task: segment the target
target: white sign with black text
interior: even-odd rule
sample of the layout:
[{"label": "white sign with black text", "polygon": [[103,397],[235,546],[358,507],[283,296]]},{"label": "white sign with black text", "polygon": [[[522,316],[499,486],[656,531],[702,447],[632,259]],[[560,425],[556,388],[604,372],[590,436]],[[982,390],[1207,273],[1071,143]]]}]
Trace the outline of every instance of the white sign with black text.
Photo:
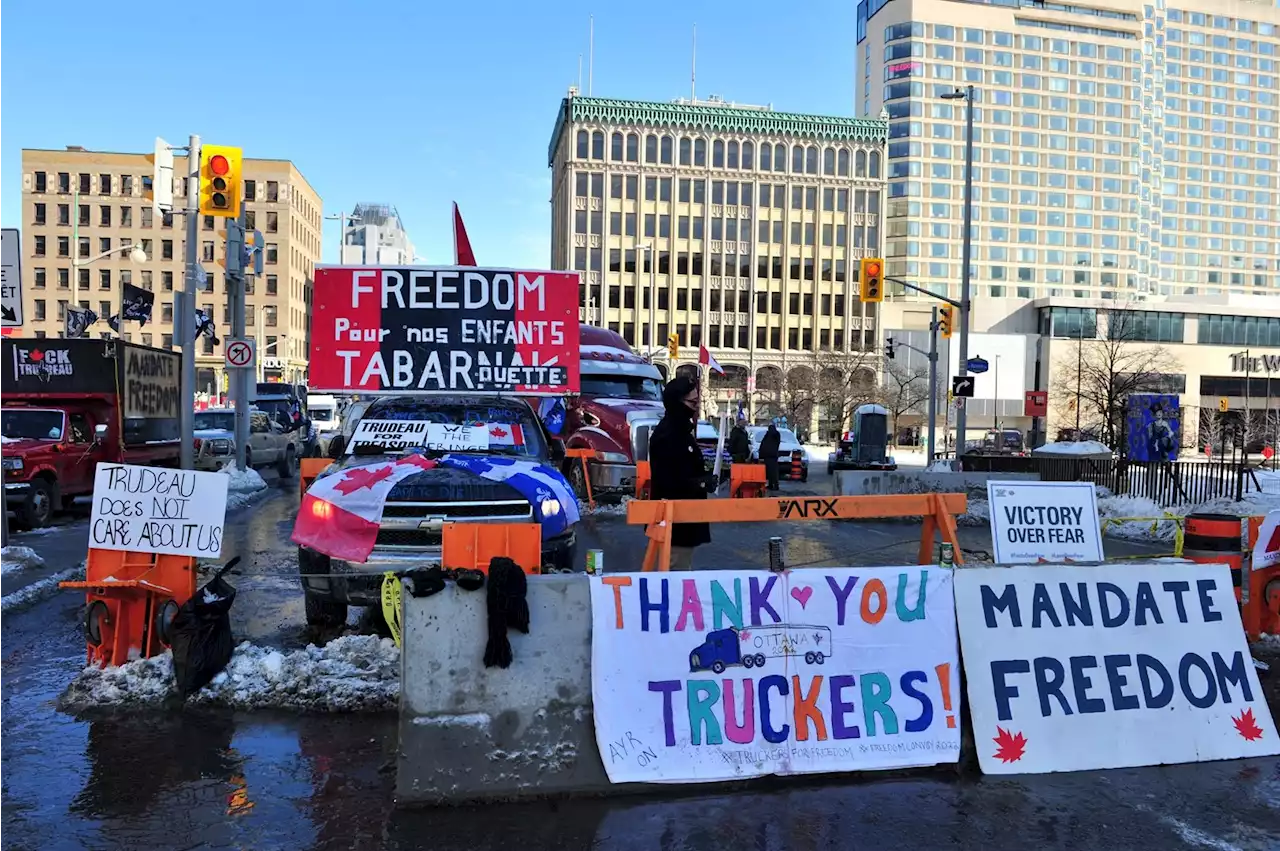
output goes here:
[{"label": "white sign with black text", "polygon": [[358,424],[347,449],[348,454],[367,454],[372,446],[386,453],[399,452],[412,447],[420,447],[440,451],[483,451],[489,448],[488,431],[484,426],[455,425],[415,420],[396,420],[362,419]]},{"label": "white sign with black text", "polygon": [[7,228],[0,231],[0,327],[17,327],[23,324],[20,233],[18,229]]},{"label": "white sign with black text", "polygon": [[997,564],[1018,564],[1048,562],[1101,562],[1104,558],[1094,484],[1083,482],[988,481],[989,507],[994,559]]},{"label": "white sign with black text", "polygon": [[229,476],[224,474],[117,464],[99,464],[95,475],[89,544],[90,548],[181,555],[212,559],[221,555]]}]

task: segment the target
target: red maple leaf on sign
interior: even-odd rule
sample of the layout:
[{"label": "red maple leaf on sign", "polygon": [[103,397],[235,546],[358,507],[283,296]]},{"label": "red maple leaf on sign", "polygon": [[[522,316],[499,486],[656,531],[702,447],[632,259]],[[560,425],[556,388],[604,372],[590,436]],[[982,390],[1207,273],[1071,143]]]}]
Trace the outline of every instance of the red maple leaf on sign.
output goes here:
[{"label": "red maple leaf on sign", "polygon": [[29,356],[30,360],[37,362],[43,360],[44,356],[43,351],[37,349],[30,352]]},{"label": "red maple leaf on sign", "polygon": [[1263,731],[1257,724],[1251,709],[1245,709],[1239,717],[1232,717],[1233,723],[1238,733],[1247,741],[1255,741],[1261,739],[1263,735]]},{"label": "red maple leaf on sign", "polygon": [[993,740],[998,746],[994,757],[1006,763],[1011,763],[1019,760],[1024,756],[1027,740],[1022,733],[1012,734],[1003,728],[997,727],[998,734]]},{"label": "red maple leaf on sign", "polygon": [[499,426],[495,426],[490,429],[489,433],[492,437],[501,438],[508,436],[508,432],[503,429]]},{"label": "red maple leaf on sign", "polygon": [[739,636],[740,640],[748,640],[751,636],[751,631],[743,629],[739,632]]},{"label": "red maple leaf on sign", "polygon": [[362,467],[349,470],[340,481],[334,485],[334,489],[345,496],[353,492],[361,489],[368,488],[390,477],[393,469],[391,464],[375,468]]}]

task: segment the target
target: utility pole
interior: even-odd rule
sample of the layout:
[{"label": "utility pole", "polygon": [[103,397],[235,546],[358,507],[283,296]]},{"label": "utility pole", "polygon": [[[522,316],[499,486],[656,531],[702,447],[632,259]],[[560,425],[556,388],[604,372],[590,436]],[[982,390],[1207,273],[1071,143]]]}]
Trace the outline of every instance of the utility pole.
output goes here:
[{"label": "utility pole", "polygon": [[[246,305],[245,287],[246,205],[242,199],[238,217],[227,221],[226,268],[229,287],[228,297],[230,312],[230,339],[240,339],[244,337]],[[247,447],[249,440],[249,401],[248,386],[250,367],[234,368],[230,377],[230,387],[234,416],[234,437],[237,469],[243,471],[247,469]]]},{"label": "utility pole", "polygon": [[199,270],[199,186],[201,155],[201,140],[197,134],[189,137],[187,184],[185,262],[185,282],[175,314],[174,333],[181,336],[182,360],[180,411],[180,424],[181,436],[180,457],[182,469],[194,469],[194,409],[196,393],[196,345],[193,315],[196,302],[196,292]]},{"label": "utility pole", "polygon": [[935,457],[936,441],[937,379],[938,344],[937,343],[939,326],[938,321],[938,308],[935,304],[932,309],[932,316],[930,326],[929,377],[929,397],[927,409],[928,422],[927,439],[927,465],[932,463]]}]

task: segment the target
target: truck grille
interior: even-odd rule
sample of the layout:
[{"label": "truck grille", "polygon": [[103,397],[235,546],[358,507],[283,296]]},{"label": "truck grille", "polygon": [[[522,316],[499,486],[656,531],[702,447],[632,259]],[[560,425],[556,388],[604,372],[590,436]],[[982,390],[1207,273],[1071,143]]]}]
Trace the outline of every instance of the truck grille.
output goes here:
[{"label": "truck grille", "polygon": [[647,460],[649,439],[650,433],[656,422],[633,422],[631,426],[632,457],[636,461]]},{"label": "truck grille", "polygon": [[412,551],[441,546],[443,525],[448,522],[462,521],[484,523],[532,522],[534,517],[531,505],[526,500],[512,499],[480,502],[390,502],[386,505],[375,545],[376,549],[386,551]]}]

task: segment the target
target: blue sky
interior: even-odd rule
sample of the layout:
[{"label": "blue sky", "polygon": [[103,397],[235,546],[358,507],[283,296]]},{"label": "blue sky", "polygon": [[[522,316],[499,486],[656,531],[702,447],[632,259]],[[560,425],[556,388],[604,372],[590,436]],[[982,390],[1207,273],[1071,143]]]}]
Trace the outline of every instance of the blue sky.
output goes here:
[{"label": "blue sky", "polygon": [[[248,156],[292,159],[323,198],[326,215],[364,200],[397,206],[419,253],[432,263],[451,263],[450,201],[459,202],[480,263],[501,266],[541,267],[548,264],[550,175],[545,153],[560,100],[576,79],[581,52],[585,92],[589,16],[595,14],[594,95],[655,100],[689,96],[692,27],[698,30],[697,92],[789,111],[849,114],[854,102],[854,1],[788,4],[753,0],[732,4],[656,0],[635,4],[560,2],[264,2],[247,4],[12,0],[5,3],[0,63],[3,134],[0,138],[0,218],[5,226],[20,226],[20,149],[82,145],[92,150],[147,151],[157,134],[177,145],[196,132],[209,143],[240,145]],[[179,58],[188,45],[204,43],[217,61],[200,61],[201,97],[190,101]],[[336,254],[336,223],[329,222],[324,237],[326,263]],[[235,95],[214,96],[217,81]],[[213,24],[226,11],[228,25]]]}]

